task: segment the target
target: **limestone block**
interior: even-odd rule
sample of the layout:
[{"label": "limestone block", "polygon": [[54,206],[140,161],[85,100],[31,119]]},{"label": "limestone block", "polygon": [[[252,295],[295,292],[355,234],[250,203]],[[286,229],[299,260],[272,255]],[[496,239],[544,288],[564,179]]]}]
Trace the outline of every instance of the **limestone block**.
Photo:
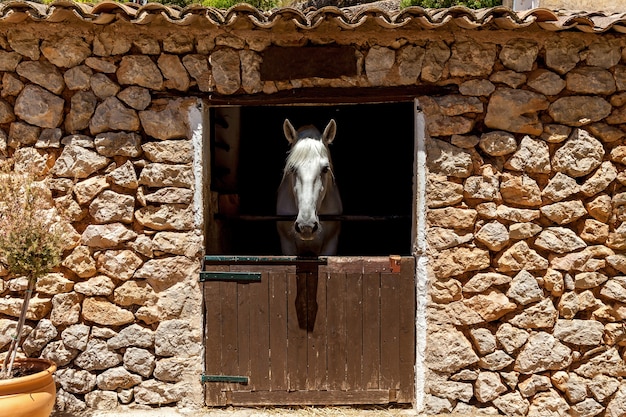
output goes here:
[{"label": "limestone block", "polygon": [[[228,95],[236,93],[240,89],[241,85],[240,68],[241,64],[239,55],[237,50],[232,49],[221,49],[212,53],[209,57],[209,59],[216,88],[219,93]],[[387,62],[382,56],[376,59],[380,59],[385,62]],[[368,55],[379,53],[370,51]],[[391,62],[393,66],[394,59],[392,58]],[[383,49],[385,48],[375,47],[371,49],[378,48]],[[395,52],[391,51],[392,55]],[[367,71],[368,73],[373,70]]]},{"label": "limestone block", "polygon": [[101,73],[96,73],[91,77],[90,81],[90,85],[91,89],[96,96],[101,99],[107,99],[105,98],[116,96],[120,90],[120,86],[106,75]]},{"label": "limestone block", "polygon": [[484,292],[493,286],[499,286],[507,284],[511,282],[511,278],[510,276],[493,272],[487,272],[483,273],[479,273],[475,274],[467,281],[463,287],[463,292],[470,293],[479,293]]},{"label": "limestone block", "polygon": [[163,77],[157,66],[149,56],[141,55],[128,55],[122,57],[117,73],[118,82],[122,85],[136,85],[147,88],[151,90],[162,90],[164,86]]},{"label": "limestone block", "polygon": [[78,350],[72,348],[65,345],[62,340],[57,340],[49,343],[44,347],[40,354],[40,357],[54,361],[58,367],[66,366],[72,362],[79,352]]},{"label": "limestone block", "polygon": [[16,100],[14,110],[15,114],[23,120],[33,125],[46,128],[54,128],[59,126],[63,117],[64,100],[63,99],[36,85],[28,84],[20,93]]},{"label": "limestone block", "polygon": [[551,299],[547,298],[537,303],[528,306],[521,312],[513,316],[509,321],[511,325],[525,329],[531,329],[552,328],[556,322],[558,314]]},{"label": "limestone block", "polygon": [[475,235],[476,240],[484,244],[489,249],[497,252],[504,248],[509,243],[509,233],[506,227],[501,223],[497,221],[493,221],[484,225]]},{"label": "limestone block", "polygon": [[470,330],[470,336],[475,347],[477,351],[480,355],[484,355],[495,352],[496,348],[496,338],[494,334],[488,329],[484,328],[476,328]]},{"label": "limestone block", "polygon": [[83,324],[75,324],[67,327],[66,329],[62,331],[61,336],[63,342],[66,347],[79,350],[84,351],[87,347],[90,331],[90,327]]},{"label": "limestone block", "polygon": [[601,296],[610,300],[614,300],[622,303],[626,303],[626,276],[616,276],[608,279],[602,288],[600,292]]},{"label": "limestone block", "polygon": [[88,296],[108,296],[112,294],[115,287],[115,285],[112,280],[108,277],[103,275],[99,275],[91,278],[86,281],[76,283],[74,287],[76,292]]},{"label": "limestone block", "polygon": [[[108,165],[108,159],[86,148],[76,145],[69,145],[64,147],[63,151],[56,161],[52,170],[57,176],[73,178],[87,178],[92,174]],[[76,193],[80,204],[83,203]]]},{"label": "limestone block", "polygon": [[114,302],[118,305],[125,307],[136,305],[140,306],[145,305],[153,305],[156,301],[157,297],[151,286],[146,281],[141,281],[129,280],[114,290]]},{"label": "limestone block", "polygon": [[144,199],[146,203],[173,204],[191,204],[193,200],[194,192],[190,189],[178,187],[165,187],[159,189],[152,193],[144,194]]},{"label": "limestone block", "polygon": [[[135,372],[146,378],[149,378],[155,368],[155,357],[149,350],[133,347],[126,348],[123,359],[124,361],[124,368],[130,371]],[[168,381],[171,382],[179,382],[177,381]]]},{"label": "limestone block", "polygon": [[164,86],[167,89],[172,89],[180,91],[186,91],[189,89],[190,81],[189,76],[179,57],[177,55],[167,54],[161,54],[157,60],[157,64],[162,74],[165,79]]},{"label": "limestone block", "polygon": [[548,42],[545,47],[546,51],[545,61],[548,67],[556,71],[560,74],[565,74],[574,68],[580,60],[580,53],[585,47],[585,43],[580,39],[559,37]]},{"label": "limestone block", "polygon": [[27,336],[22,343],[22,348],[25,354],[30,357],[39,352],[51,341],[57,336],[58,332],[56,328],[50,320],[46,319],[43,319],[38,322],[36,327]]},{"label": "limestone block", "polygon": [[151,101],[151,97],[150,92],[147,88],[136,86],[129,86],[120,92],[117,96],[119,99],[132,108],[139,111],[144,110],[147,108]]},{"label": "limestone block", "polygon": [[511,416],[523,416],[527,415],[530,405],[529,401],[524,398],[517,392],[510,392],[506,394],[494,399],[493,404],[502,412],[506,415]]},{"label": "limestone block", "polygon": [[147,206],[140,209],[135,212],[135,217],[138,223],[145,227],[157,230],[166,230],[183,231],[193,229],[194,225],[193,213],[191,205],[177,204],[164,204],[160,206]]},{"label": "limestone block", "polygon": [[537,224],[529,222],[525,222],[523,223],[515,223],[510,225],[509,230],[509,235],[510,239],[517,240],[527,239],[534,236],[539,233],[543,228]]},{"label": "limestone block", "polygon": [[507,391],[506,385],[502,384],[499,374],[492,372],[481,372],[478,377],[474,385],[474,394],[477,400],[482,403],[487,403],[497,398],[501,394]]},{"label": "limestone block", "polygon": [[496,56],[496,45],[489,43],[479,43],[472,40],[456,42],[452,45],[451,52],[451,56],[448,63],[451,77],[482,76],[487,76],[492,72]]},{"label": "limestone block", "polygon": [[436,174],[465,178],[471,175],[473,164],[470,153],[462,149],[443,141],[435,139],[431,139],[427,144],[427,165],[430,172]]},{"label": "limestone block", "polygon": [[23,61],[17,65],[16,72],[21,76],[53,93],[53,94],[58,95],[64,90],[65,85],[63,77],[57,67],[45,61]]},{"label": "limestone block", "polygon": [[566,343],[570,344],[586,346],[593,346],[598,345],[601,343],[604,332],[604,325],[598,321],[590,320],[557,320],[557,322],[553,333],[556,338]]},{"label": "limestone block", "polygon": [[105,133],[100,133],[94,140],[94,144],[98,153],[107,157],[119,156],[136,157],[140,156],[142,151],[140,144],[141,144],[141,138],[137,133],[117,132],[107,132]]},{"label": "limestone block", "polygon": [[501,198],[499,191],[500,182],[498,177],[494,175],[482,175],[478,176],[471,176],[466,179],[463,186],[463,194],[465,198],[482,200],[487,201],[492,201]]},{"label": "limestone block", "polygon": [[568,90],[576,93],[585,94],[589,94],[606,95],[614,93],[616,90],[615,80],[612,73],[605,69],[591,66],[586,67],[576,68],[567,73],[566,80]]},{"label": "limestone block", "polygon": [[593,122],[597,122],[605,118],[611,114],[612,106],[606,100],[601,97],[591,96],[571,96],[558,99],[550,105],[548,111],[554,122],[570,126],[583,126]]},{"label": "limestone block", "polygon": [[187,140],[165,140],[158,142],[148,142],[141,145],[142,148],[147,158],[152,162],[157,162],[177,164],[185,164],[193,162],[193,144]]},{"label": "limestone block", "polygon": [[136,233],[120,223],[111,223],[113,224],[97,225],[88,225],[81,238],[82,243],[87,246],[100,249],[113,248],[124,242],[134,239],[137,235]]},{"label": "limestone block", "polygon": [[117,408],[118,404],[118,396],[116,392],[108,391],[95,390],[85,394],[85,402],[87,406],[91,409],[96,410],[113,410]]},{"label": "limestone block", "polygon": [[528,86],[534,90],[546,96],[554,96],[559,94],[566,86],[566,81],[562,79],[559,75],[551,71],[544,69],[537,69],[529,74],[527,82]]},{"label": "limestone block", "polygon": [[461,332],[452,327],[442,329],[437,329],[431,332],[427,336],[426,351],[426,364],[428,368],[436,371],[450,373],[458,371],[468,366],[478,362],[479,358],[474,352],[471,344]]},{"label": "limestone block", "polygon": [[52,309],[50,315],[50,319],[55,326],[71,325],[76,323],[79,321],[81,308],[80,304],[81,298],[78,294],[73,292],[55,295],[52,299]]},{"label": "limestone block", "polygon": [[506,295],[522,305],[526,305],[533,302],[540,301],[543,297],[543,292],[540,288],[535,277],[527,271],[522,270],[512,280]]},{"label": "limestone block", "polygon": [[503,205],[498,205],[496,209],[496,215],[499,220],[519,223],[522,222],[530,222],[534,220],[539,219],[541,214],[539,210],[526,209],[522,209],[510,207]]},{"label": "limestone block", "polygon": [[508,323],[503,323],[497,328],[496,335],[497,340],[506,352],[511,355],[524,345],[529,337],[529,333],[524,330],[515,327]]},{"label": "limestone block", "polygon": [[142,380],[141,376],[131,373],[123,367],[114,367],[106,370],[97,376],[96,380],[98,388],[104,390],[113,391],[119,389],[127,389],[139,384]]},{"label": "limestone block", "polygon": [[133,217],[135,204],[135,198],[130,195],[122,194],[109,190],[105,190],[94,199],[89,206],[89,212],[91,216],[96,223],[111,223],[115,222],[130,223],[133,221]]},{"label": "limestone block", "polygon": [[[191,77],[196,81],[199,90],[203,92],[208,92],[212,91],[212,73],[210,69],[205,55],[200,55],[193,54],[182,57],[182,63]],[[246,53],[246,51],[240,51],[242,64],[244,71],[242,74],[242,81],[244,89],[247,93],[252,94],[257,92],[258,86],[256,80],[252,81],[253,76],[252,72],[248,73],[246,71],[251,68],[254,68],[260,65],[253,56],[259,56]]]},{"label": "limestone block", "polygon": [[551,221],[560,225],[571,223],[588,214],[583,204],[580,200],[573,200],[571,201],[557,202],[557,203],[546,205],[540,208],[541,213]]},{"label": "limestone block", "polygon": [[93,390],[96,385],[96,375],[93,374],[85,370],[78,370],[71,368],[67,368],[63,369],[58,369],[55,374],[56,380],[65,391],[77,394],[84,394]]},{"label": "limestone block", "polygon": [[505,164],[504,167],[508,169],[530,173],[541,173],[546,174],[551,172],[550,159],[550,155],[548,146],[544,141],[530,138],[529,136],[524,136],[517,150]]},{"label": "limestone block", "polygon": [[450,48],[448,46],[444,41],[431,41],[426,45],[426,49],[421,74],[421,80],[428,82],[435,82],[440,80],[443,75],[445,66],[449,59],[451,54]]},{"label": "limestone block", "polygon": [[124,164],[119,167],[108,173],[106,178],[110,180],[112,183],[121,187],[134,190],[138,188],[138,179],[134,165],[130,161],[126,161]]},{"label": "limestone block", "polygon": [[[493,83],[501,83],[515,89],[519,87],[527,82],[527,76],[523,74],[510,70],[506,70],[502,71],[497,71],[492,74],[489,79]],[[495,87],[491,90],[483,90],[485,95],[489,95],[494,91]],[[482,95],[481,93],[476,95]],[[461,84],[460,88],[463,86]]]},{"label": "limestone block", "polygon": [[108,349],[105,341],[97,339],[91,339],[88,343],[87,348],[77,356],[74,361],[75,365],[87,371],[102,370],[108,369],[116,366],[122,362],[122,356]]},{"label": "limestone block", "polygon": [[449,229],[438,227],[430,227],[427,232],[428,247],[436,251],[447,249],[469,242],[473,239],[473,233],[457,234],[453,229]]},{"label": "limestone block", "polygon": [[146,348],[151,348],[154,344],[155,333],[151,329],[135,324],[129,326],[124,328],[116,335],[108,340],[107,344],[109,348],[115,350],[131,346]]},{"label": "limestone block", "polygon": [[162,405],[177,402],[181,400],[188,393],[188,389],[183,385],[172,384],[153,380],[146,380],[133,388],[135,401],[137,404],[154,405]]},{"label": "limestone block", "polygon": [[541,195],[541,191],[536,181],[532,178],[524,174],[518,174],[504,173],[501,178],[500,188],[500,192],[504,201],[510,204],[528,207],[533,207],[540,206],[542,202]]},{"label": "limestone block", "polygon": [[428,211],[427,215],[428,221],[430,226],[460,229],[464,229],[473,228],[477,215],[477,210],[447,207],[445,208],[433,209]]},{"label": "limestone block", "polygon": [[134,279],[146,279],[156,291],[161,291],[168,288],[177,283],[190,279],[198,271],[199,265],[197,262],[183,256],[170,257],[150,260],[143,264],[143,266],[135,272]]},{"label": "limestone block", "polygon": [[487,127],[494,129],[539,136],[543,131],[543,127],[538,117],[538,112],[547,109],[549,104],[545,96],[525,90],[518,90],[506,88],[498,88],[491,96],[489,102],[484,122]]},{"label": "limestone block", "polygon": [[570,229],[559,227],[550,227],[543,230],[539,235],[535,241],[535,246],[540,248],[546,250],[561,254],[569,252],[573,252],[586,247],[586,243],[576,235],[576,233]]},{"label": "limestone block", "polygon": [[531,249],[525,241],[519,241],[511,246],[496,259],[496,263],[498,271],[503,272],[514,272],[524,270],[532,271],[535,270],[543,270],[548,268],[548,260],[539,255],[535,250]]},{"label": "limestone block", "polygon": [[589,177],[581,187],[581,190],[583,194],[588,197],[595,195],[605,190],[617,177],[618,172],[614,165],[609,161],[605,161],[600,166],[593,174],[590,178]]},{"label": "limestone block", "polygon": [[167,320],[160,323],[157,328],[154,341],[156,355],[167,357],[175,356],[181,358],[192,357],[200,353],[202,349],[202,341],[201,329],[196,329],[186,320],[180,320]]},{"label": "limestone block", "polygon": [[517,72],[527,72],[531,70],[539,52],[539,46],[534,40],[520,39],[512,39],[502,46],[502,49],[499,55],[499,58],[505,67],[509,68]]},{"label": "limestone block", "polygon": [[140,123],[136,110],[127,108],[117,97],[109,97],[97,106],[89,124],[89,128],[92,135],[96,135],[103,132],[112,131],[139,131]]},{"label": "limestone block", "polygon": [[572,350],[548,333],[544,332],[539,332],[530,336],[527,342],[519,353],[516,359],[514,369],[525,374],[537,373],[549,370],[558,370],[563,369],[571,364],[572,360],[571,356]]},{"label": "limestone block", "polygon": [[427,180],[427,194],[428,200],[426,205],[430,208],[435,208],[455,205],[463,200],[463,185],[446,180],[447,176],[432,175]]},{"label": "limestone block", "polygon": [[82,317],[86,320],[105,326],[118,326],[134,322],[134,316],[132,312],[117,306],[101,298],[87,298],[83,301],[82,308]]}]

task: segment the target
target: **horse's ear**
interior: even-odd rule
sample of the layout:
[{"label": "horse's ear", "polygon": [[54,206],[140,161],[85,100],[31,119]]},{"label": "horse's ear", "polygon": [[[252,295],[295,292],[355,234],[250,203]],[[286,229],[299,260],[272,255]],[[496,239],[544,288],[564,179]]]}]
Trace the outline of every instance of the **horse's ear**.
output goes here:
[{"label": "horse's ear", "polygon": [[297,140],[298,135],[296,130],[288,119],[285,119],[283,126],[283,130],[286,138],[290,144],[294,144]]},{"label": "horse's ear", "polygon": [[336,123],[334,119],[331,119],[324,131],[323,134],[322,139],[325,144],[329,144],[332,143],[335,137],[336,133]]}]

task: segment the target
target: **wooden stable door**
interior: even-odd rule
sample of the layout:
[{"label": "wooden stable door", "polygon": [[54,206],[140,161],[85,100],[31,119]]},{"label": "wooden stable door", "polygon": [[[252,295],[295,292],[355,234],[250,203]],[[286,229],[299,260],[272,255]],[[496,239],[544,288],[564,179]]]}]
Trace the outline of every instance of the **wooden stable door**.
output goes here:
[{"label": "wooden stable door", "polygon": [[414,399],[415,331],[415,263],[411,256],[395,260],[385,257],[351,258],[331,257],[309,262],[283,257],[256,258],[246,257],[207,257],[203,274],[206,352],[204,381],[206,406],[322,405],[411,403]]}]

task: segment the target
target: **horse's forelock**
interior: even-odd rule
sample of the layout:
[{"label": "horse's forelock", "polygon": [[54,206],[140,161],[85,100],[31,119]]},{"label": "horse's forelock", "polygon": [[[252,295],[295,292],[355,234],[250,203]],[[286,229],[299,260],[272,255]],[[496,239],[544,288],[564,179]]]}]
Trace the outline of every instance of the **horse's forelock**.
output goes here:
[{"label": "horse's forelock", "polygon": [[313,157],[326,158],[330,161],[328,149],[322,141],[317,139],[305,138],[306,139],[301,139],[293,145],[289,153],[284,172],[287,173],[300,166],[300,165]]}]

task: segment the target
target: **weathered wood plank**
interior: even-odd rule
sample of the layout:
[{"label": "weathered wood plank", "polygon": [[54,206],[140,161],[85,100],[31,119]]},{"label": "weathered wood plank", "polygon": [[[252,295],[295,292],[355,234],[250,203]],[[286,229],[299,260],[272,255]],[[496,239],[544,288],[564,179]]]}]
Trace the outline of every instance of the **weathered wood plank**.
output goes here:
[{"label": "weathered wood plank", "polygon": [[269,290],[270,272],[264,272],[260,283],[252,284],[248,285],[249,289],[250,303],[250,382],[249,389],[254,390],[269,390],[270,386],[269,378],[270,372],[270,355],[269,296]]},{"label": "weathered wood plank", "polygon": [[[229,375],[240,375],[239,368],[239,348],[238,344],[239,340],[238,333],[239,329],[237,305],[237,284],[234,283],[220,282],[221,318],[222,323],[221,328],[222,345],[221,366],[221,370],[220,374]],[[224,389],[230,390],[237,389],[236,384],[225,384]]]},{"label": "weathered wood plank", "polygon": [[287,345],[288,339],[287,326],[288,308],[287,285],[287,272],[272,273],[272,278],[269,282],[269,305],[270,313],[269,317],[270,323],[269,336],[269,340],[271,352],[270,363],[271,370],[270,389],[273,391],[285,391],[288,389],[287,364]]},{"label": "weathered wood plank", "polygon": [[235,406],[246,406],[252,404],[260,406],[270,406],[279,404],[284,405],[332,405],[385,404],[389,403],[390,398],[390,394],[389,390],[370,390],[366,391],[300,391],[286,392],[264,391],[260,392],[240,391],[236,391],[228,393],[229,403]]},{"label": "weathered wood plank", "polygon": [[328,374],[329,390],[346,390],[347,337],[346,326],[346,274],[342,273],[329,273],[327,280],[327,298],[330,300],[327,305],[327,330]]},{"label": "weathered wood plank", "polygon": [[359,273],[347,274],[346,291],[346,317],[347,347],[346,358],[347,362],[346,371],[347,378],[346,383],[347,389],[356,391],[364,389],[361,378],[362,366],[363,343],[371,343],[363,338],[363,275]]},{"label": "weathered wood plank", "polygon": [[363,339],[367,341],[363,346],[363,360],[362,381],[363,387],[369,390],[374,389],[378,389],[380,385],[380,274],[376,273],[364,273],[363,284]]},{"label": "weathered wood plank", "polygon": [[[321,272],[317,274],[310,273],[307,279],[309,281],[316,280],[316,286],[311,284],[307,285],[307,297],[309,301],[315,300],[317,304],[317,312],[315,317],[315,321],[312,326],[312,331],[307,332],[308,362],[308,372],[307,389],[313,391],[325,390],[328,388],[327,377],[327,312],[326,273]],[[310,293],[315,290],[315,294]]]},{"label": "weathered wood plank", "polygon": [[398,319],[399,315],[399,299],[398,288],[399,274],[381,273],[381,322],[380,326],[381,330],[381,388],[388,389],[397,389],[399,384],[399,323]]},{"label": "weathered wood plank", "polygon": [[[205,372],[213,374],[221,372],[221,353],[222,347],[221,326],[220,293],[220,282],[209,282],[203,284],[205,306]],[[223,384],[205,384],[204,388],[206,404],[217,405],[225,405],[226,398],[221,396],[221,389]]]},{"label": "weathered wood plank", "polygon": [[288,342],[287,357],[288,379],[288,387],[289,391],[305,390],[307,383],[307,343],[306,328],[302,329],[299,322],[298,309],[300,309],[300,319],[302,318],[302,314],[306,314],[298,304],[296,300],[298,293],[298,282],[296,274],[289,273],[287,281],[288,299],[287,333]]}]

